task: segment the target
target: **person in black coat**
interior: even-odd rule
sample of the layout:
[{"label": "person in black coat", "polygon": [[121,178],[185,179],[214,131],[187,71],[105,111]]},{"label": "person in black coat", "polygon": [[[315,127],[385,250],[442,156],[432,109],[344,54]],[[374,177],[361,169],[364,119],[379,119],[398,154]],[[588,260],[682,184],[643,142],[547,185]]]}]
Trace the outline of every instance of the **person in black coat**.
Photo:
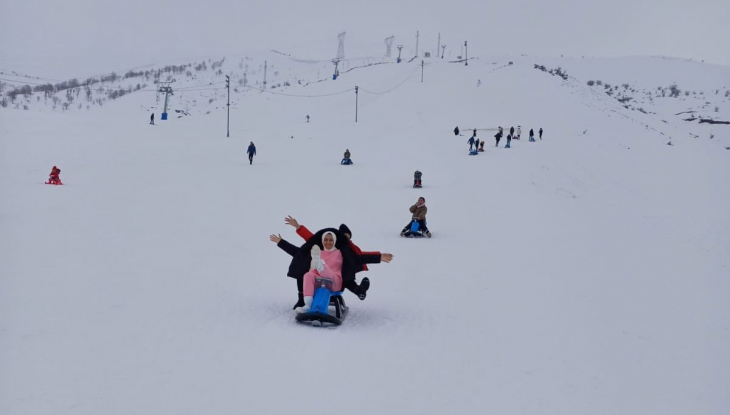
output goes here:
[{"label": "person in black coat", "polygon": [[249,159],[251,165],[254,155],[256,155],[256,148],[253,142],[251,141],[249,146],[247,150],[247,152]]},{"label": "person in black coat", "polygon": [[381,263],[381,255],[362,254],[358,256],[349,245],[349,239],[336,228],[325,228],[317,232],[299,248],[277,235],[270,235],[270,241],[277,243],[278,247],[293,256],[287,275],[297,280],[298,296],[298,301],[293,308],[304,306],[303,293],[303,282],[304,274],[310,270],[311,264],[311,248],[316,245],[323,249],[322,236],[327,232],[333,232],[336,237],[335,248],[340,250],[343,258],[342,271],[342,286],[359,296],[360,290],[355,277],[356,273],[363,270],[363,263]]}]

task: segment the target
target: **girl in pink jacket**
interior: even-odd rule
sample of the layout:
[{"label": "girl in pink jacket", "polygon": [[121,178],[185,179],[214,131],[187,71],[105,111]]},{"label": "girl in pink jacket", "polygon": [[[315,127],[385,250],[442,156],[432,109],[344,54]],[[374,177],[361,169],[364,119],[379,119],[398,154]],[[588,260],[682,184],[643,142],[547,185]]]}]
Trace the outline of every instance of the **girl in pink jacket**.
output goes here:
[{"label": "girl in pink jacket", "polygon": [[312,246],[311,253],[312,260],[310,271],[304,274],[303,283],[303,294],[304,306],[295,308],[296,313],[305,313],[309,311],[312,305],[316,282],[316,277],[320,277],[327,278],[332,280],[332,284],[326,284],[329,289],[333,291],[342,291],[342,272],[343,258],[340,250],[335,248],[336,237],[334,233],[330,232],[325,232],[322,237],[324,250],[323,251],[316,245]]}]

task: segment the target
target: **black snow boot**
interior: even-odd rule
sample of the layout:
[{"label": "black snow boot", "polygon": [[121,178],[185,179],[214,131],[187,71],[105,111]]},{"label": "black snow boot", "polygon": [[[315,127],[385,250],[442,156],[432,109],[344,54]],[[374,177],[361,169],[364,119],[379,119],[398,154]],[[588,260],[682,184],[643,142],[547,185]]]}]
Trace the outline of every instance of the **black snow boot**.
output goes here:
[{"label": "black snow boot", "polygon": [[362,279],[360,286],[358,297],[361,301],[365,299],[367,294],[366,294],[369,288],[370,284],[369,278],[366,277]]},{"label": "black snow boot", "polygon": [[296,304],[294,305],[293,309],[295,309],[298,307],[302,307],[305,305],[304,301],[303,294],[304,293],[300,292],[298,294],[298,300]]}]

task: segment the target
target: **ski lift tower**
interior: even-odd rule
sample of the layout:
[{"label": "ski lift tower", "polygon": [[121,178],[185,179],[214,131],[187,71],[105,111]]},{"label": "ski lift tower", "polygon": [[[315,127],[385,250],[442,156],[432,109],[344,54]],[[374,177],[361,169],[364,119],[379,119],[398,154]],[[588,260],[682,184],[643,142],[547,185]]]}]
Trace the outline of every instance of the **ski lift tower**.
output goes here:
[{"label": "ski lift tower", "polygon": [[340,61],[341,60],[335,59],[333,59],[332,62],[335,66],[333,77],[333,78],[331,79],[336,80],[339,75],[338,65]]},{"label": "ski lift tower", "polygon": [[175,81],[171,81],[169,82],[159,82],[159,86],[158,91],[160,93],[165,93],[165,100],[163,113],[161,115],[161,120],[167,120],[168,116],[167,112],[168,100],[169,95],[174,95],[171,87],[171,83]]}]

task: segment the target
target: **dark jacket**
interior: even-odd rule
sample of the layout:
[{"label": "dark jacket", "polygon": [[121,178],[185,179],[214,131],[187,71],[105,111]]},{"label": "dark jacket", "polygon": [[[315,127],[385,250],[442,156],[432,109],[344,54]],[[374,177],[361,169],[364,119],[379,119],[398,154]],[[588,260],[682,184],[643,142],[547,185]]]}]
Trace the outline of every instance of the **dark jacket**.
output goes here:
[{"label": "dark jacket", "polygon": [[530,137],[534,136],[534,132],[533,129],[530,129],[529,134]]},{"label": "dark jacket", "polygon": [[247,153],[251,155],[255,155],[256,153],[256,149],[255,145],[249,145],[248,148]]},{"label": "dark jacket", "polygon": [[350,281],[355,281],[355,273],[362,269],[362,263],[376,263],[381,261],[379,255],[376,262],[375,255],[369,256],[363,255],[360,260],[350,247],[348,239],[335,228],[326,228],[317,232],[306,242],[300,248],[282,239],[277,245],[283,250],[293,256],[287,275],[300,281],[310,269],[311,263],[311,249],[315,244],[323,250],[322,238],[323,234],[328,231],[333,232],[336,237],[335,247],[340,250],[343,258],[342,271],[343,288]]},{"label": "dark jacket", "polygon": [[511,127],[510,130],[510,134],[514,135],[514,131],[515,131],[514,127]]},{"label": "dark jacket", "polygon": [[466,142],[471,145],[475,143],[475,139],[476,138],[472,137]]}]

